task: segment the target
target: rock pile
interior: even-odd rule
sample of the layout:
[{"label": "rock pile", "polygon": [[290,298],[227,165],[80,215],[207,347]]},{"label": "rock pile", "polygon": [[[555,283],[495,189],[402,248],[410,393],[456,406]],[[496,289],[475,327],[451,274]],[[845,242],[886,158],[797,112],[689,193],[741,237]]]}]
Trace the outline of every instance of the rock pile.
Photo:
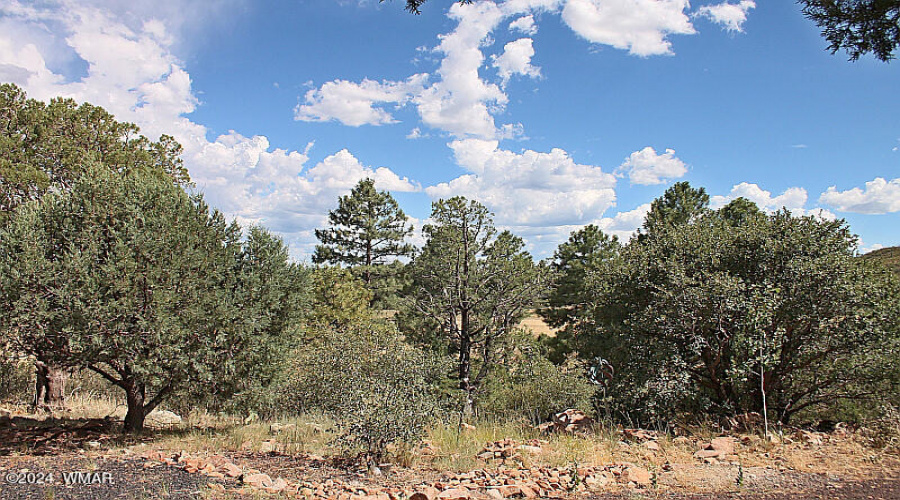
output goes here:
[{"label": "rock pile", "polygon": [[[187,473],[199,473],[214,478],[235,480],[240,487],[261,490],[271,493],[283,492],[309,500],[337,499],[342,500],[501,500],[509,498],[561,498],[572,492],[594,490],[615,484],[644,487],[652,483],[651,472],[632,464],[572,468],[568,469],[552,467],[530,468],[499,468],[495,470],[480,469],[466,473],[445,475],[438,481],[400,487],[373,485],[362,486],[338,479],[331,479],[321,482],[290,482],[280,478],[273,478],[257,470],[242,468],[220,454],[207,457],[192,456],[184,452],[169,455],[155,450],[141,455],[147,468],[165,465],[183,468]],[[219,484],[211,487],[225,488]]]},{"label": "rock pile", "polygon": [[701,442],[699,450],[694,453],[694,457],[698,458],[706,463],[715,464],[721,459],[730,460],[736,459],[735,452],[735,442],[734,438],[728,437],[720,437],[712,439],[710,442]]}]

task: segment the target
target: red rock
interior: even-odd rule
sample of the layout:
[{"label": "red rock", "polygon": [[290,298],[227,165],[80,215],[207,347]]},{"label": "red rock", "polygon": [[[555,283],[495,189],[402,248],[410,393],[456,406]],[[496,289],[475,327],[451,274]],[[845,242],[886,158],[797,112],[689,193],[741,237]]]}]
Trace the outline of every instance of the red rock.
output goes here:
[{"label": "red rock", "polygon": [[229,462],[224,464],[221,468],[224,474],[229,477],[234,478],[241,476],[243,472],[241,468],[232,463]]},{"label": "red rock", "polygon": [[650,472],[643,468],[639,467],[628,467],[623,472],[621,477],[624,482],[634,482],[635,484],[647,486],[651,484],[652,480]]},{"label": "red rock", "polygon": [[712,440],[710,444],[710,448],[721,453],[719,454],[725,455],[734,454],[735,450],[734,445],[734,439],[729,437],[720,437]]},{"label": "red rock", "polygon": [[472,496],[467,488],[452,488],[447,490],[440,493],[436,498],[443,500],[469,500]]},{"label": "red rock", "polygon": [[440,491],[433,487],[422,487],[417,490],[412,496],[410,496],[409,500],[434,500],[440,493]]},{"label": "red rock", "polygon": [[273,483],[271,477],[266,474],[258,473],[244,476],[243,483],[252,486],[261,488],[270,487]]},{"label": "red rock", "polygon": [[521,489],[518,487],[520,486],[508,484],[503,486],[498,487],[497,490],[504,498],[509,498],[521,494]]},{"label": "red rock", "polygon": [[717,450],[707,449],[694,452],[694,456],[701,459],[714,458],[719,456],[723,453]]},{"label": "red rock", "polygon": [[520,485],[519,488],[522,494],[526,498],[535,498],[539,497],[537,488],[529,485]]}]

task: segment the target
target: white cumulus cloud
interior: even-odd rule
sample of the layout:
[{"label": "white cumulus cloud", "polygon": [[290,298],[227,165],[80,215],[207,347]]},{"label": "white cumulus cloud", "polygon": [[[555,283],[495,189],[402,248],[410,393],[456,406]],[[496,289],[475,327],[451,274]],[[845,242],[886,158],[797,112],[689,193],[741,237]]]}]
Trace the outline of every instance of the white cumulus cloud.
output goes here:
[{"label": "white cumulus cloud", "polygon": [[646,214],[650,211],[651,203],[643,204],[632,210],[618,213],[612,217],[607,217],[600,219],[597,223],[598,227],[608,234],[617,236],[620,241],[624,242],[631,238],[643,224]]},{"label": "white cumulus cloud", "polygon": [[702,6],[696,12],[697,16],[705,17],[722,26],[724,30],[735,32],[743,32],[743,24],[747,19],[749,10],[756,7],[755,1],[751,0],[741,0],[740,2],[732,4],[727,1],[719,4]]},{"label": "white cumulus cloud", "polygon": [[619,168],[618,172],[628,175],[631,184],[648,185],[662,184],[668,179],[680,178],[687,173],[687,168],[684,162],[675,156],[675,151],[667,148],[664,154],[659,154],[651,147],[646,147],[641,150],[632,153]]},{"label": "white cumulus cloud", "polygon": [[496,67],[504,85],[506,84],[512,75],[519,75],[528,76],[535,78],[540,76],[540,68],[536,67],[531,64],[531,60],[534,55],[533,40],[530,38],[522,38],[517,40],[510,42],[505,45],[503,54],[493,57],[493,66]]},{"label": "white cumulus cloud", "polygon": [[[379,189],[398,191],[418,191],[420,186],[385,167],[375,168],[364,165],[347,150],[338,151],[309,169],[305,168],[311,143],[302,152],[273,148],[265,136],[246,137],[233,132],[208,140],[206,127],[191,121],[185,116],[196,108],[198,101],[191,88],[191,78],[171,47],[178,41],[175,32],[167,27],[167,16],[154,21],[136,22],[129,17],[127,8],[106,10],[108,2],[100,1],[89,2],[49,1],[33,5],[7,0],[0,3],[0,75],[23,87],[30,97],[45,101],[58,96],[68,97],[104,107],[120,120],[136,123],[148,137],[155,138],[164,133],[172,135],[184,146],[184,160],[192,178],[212,205],[243,222],[263,224],[282,234],[297,256],[310,251],[314,239],[312,231],[323,224],[328,210],[362,178],[373,177]],[[63,71],[72,60],[87,67],[82,74]],[[163,6],[171,5],[174,0],[165,0]],[[386,93],[397,90],[388,85]]]},{"label": "white cumulus cloud", "polygon": [[563,21],[580,36],[591,42],[611,46],[618,49],[627,50],[632,54],[640,56],[664,55],[672,53],[671,44],[667,37],[672,34],[690,35],[695,31],[685,10],[690,7],[688,0],[568,0],[562,12]]},{"label": "white cumulus cloud", "polygon": [[309,90],[305,96],[305,104],[299,104],[295,109],[295,119],[303,121],[337,121],[350,126],[394,124],[396,121],[388,111],[375,105],[382,104],[390,104],[403,105],[415,95],[421,93],[428,78],[428,74],[416,74],[401,82],[363,80],[360,84],[343,80],[336,80],[323,84],[320,88]]},{"label": "white cumulus cloud", "polygon": [[805,209],[808,199],[808,193],[806,189],[799,187],[792,187],[787,189],[781,194],[773,197],[771,192],[763,189],[755,183],[743,182],[734,186],[729,194],[712,196],[710,200],[710,206],[714,209],[721,208],[734,199],[741,197],[753,202],[762,210],[772,212],[782,209],[786,209],[796,216],[815,215],[828,220],[833,220],[837,217],[830,211],[820,208]]},{"label": "white cumulus cloud", "polygon": [[838,191],[836,186],[831,186],[819,197],[819,202],[835,207],[838,211],[868,214],[880,214],[900,212],[900,177],[889,181],[880,177],[866,183],[864,189],[857,187],[844,191]]},{"label": "white cumulus cloud", "polygon": [[537,33],[537,27],[535,23],[533,15],[529,14],[518,18],[510,23],[509,28],[512,31],[518,31],[527,35],[533,35]]},{"label": "white cumulus cloud", "polygon": [[498,226],[536,227],[583,224],[598,218],[615,203],[615,177],[596,166],[578,164],[564,150],[554,149],[547,153],[528,150],[519,153],[500,149],[496,140],[467,139],[454,141],[449,144],[454,153],[456,162],[469,173],[447,182],[428,187],[424,191],[433,199],[462,195],[480,201],[495,213]]}]

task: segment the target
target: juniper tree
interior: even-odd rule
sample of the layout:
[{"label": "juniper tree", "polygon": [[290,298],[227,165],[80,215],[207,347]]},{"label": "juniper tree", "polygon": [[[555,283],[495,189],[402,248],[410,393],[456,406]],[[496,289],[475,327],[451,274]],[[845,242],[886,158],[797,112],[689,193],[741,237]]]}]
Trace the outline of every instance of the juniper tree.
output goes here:
[{"label": "juniper tree", "polygon": [[833,405],[840,401],[882,397],[896,358],[892,351],[898,340],[898,291],[896,278],[856,257],[856,240],[843,221],[827,221],[810,216],[797,218],[786,211],[751,217],[738,224],[718,212],[708,212],[686,224],[666,227],[641,243],[634,241],[589,280],[589,290],[595,298],[590,307],[591,331],[603,354],[616,368],[606,407],[644,421],[669,418],[680,412],[731,414],[769,409],[774,417],[785,423],[800,411]]},{"label": "juniper tree", "polygon": [[[54,99],[47,103],[28,98],[23,90],[12,84],[0,84],[0,225],[6,222],[18,205],[39,198],[49,191],[66,191],[88,169],[99,166],[121,174],[128,172],[141,171],[183,186],[190,186],[190,179],[180,157],[183,148],[171,137],[164,135],[155,143],[140,135],[138,127],[129,123],[119,122],[102,108],[86,103],[79,105],[72,99]],[[34,405],[62,406],[67,370],[50,362],[48,355],[39,351],[35,354],[37,378]]]},{"label": "juniper tree", "polygon": [[21,351],[45,353],[52,362],[91,369],[125,392],[128,410],[125,419],[126,432],[141,431],[145,416],[167,398],[186,390],[218,391],[229,381],[247,373],[249,368],[265,363],[271,351],[264,344],[275,342],[294,322],[289,309],[293,289],[283,244],[255,230],[242,248],[239,228],[196,197],[191,197],[168,180],[139,172],[120,175],[98,167],[73,184],[69,191],[53,193],[19,208],[0,238],[0,322]]}]

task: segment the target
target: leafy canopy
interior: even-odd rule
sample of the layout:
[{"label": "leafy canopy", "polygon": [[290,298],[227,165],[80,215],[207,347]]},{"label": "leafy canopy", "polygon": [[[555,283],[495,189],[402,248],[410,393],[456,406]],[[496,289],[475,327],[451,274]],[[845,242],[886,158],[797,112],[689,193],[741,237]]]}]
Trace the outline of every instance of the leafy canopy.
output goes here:
[{"label": "leafy canopy", "polygon": [[802,6],[803,14],[818,25],[822,30],[822,35],[829,43],[829,49],[833,54],[840,50],[845,50],[851,61],[855,61],[865,54],[871,54],[880,61],[888,62],[896,57],[895,50],[900,44],[900,1],[896,0],[797,0]]},{"label": "leafy canopy", "polygon": [[72,99],[53,98],[49,104],[27,98],[26,93],[14,84],[0,84],[0,222],[7,218],[18,205],[39,198],[50,189],[70,189],[73,183],[88,170],[98,165],[119,173],[140,171],[164,178],[181,186],[190,186],[190,179],[180,157],[183,148],[171,137],[164,134],[156,143],[139,134],[139,128],[133,124],[120,122],[102,108],[87,103],[79,105]]},{"label": "leafy canopy", "polygon": [[287,263],[287,252],[281,242],[261,230],[253,229],[245,246],[240,245],[238,225],[226,223],[223,216],[166,179],[139,171],[121,175],[104,168],[92,168],[67,191],[48,194],[38,201],[21,206],[0,238],[0,303],[0,325],[12,334],[19,349],[32,354],[41,353],[57,364],[90,368],[126,392],[129,408],[125,430],[140,431],[145,414],[174,393],[205,387],[208,392],[220,392],[268,359],[272,351],[262,345],[279,339],[295,321],[294,298],[299,292],[295,266]]},{"label": "leafy canopy", "polygon": [[727,414],[763,410],[763,394],[774,417],[785,422],[802,410],[825,406],[844,399],[875,398],[898,333],[898,286],[886,270],[877,270],[855,257],[856,240],[843,221],[827,221],[812,217],[796,217],[787,212],[751,217],[737,225],[721,212],[708,212],[686,224],[666,227],[645,241],[629,243],[617,258],[594,275],[589,287],[595,299],[591,306],[589,326],[602,354],[615,368],[605,402],[607,409],[643,420],[667,419],[682,411]]}]

